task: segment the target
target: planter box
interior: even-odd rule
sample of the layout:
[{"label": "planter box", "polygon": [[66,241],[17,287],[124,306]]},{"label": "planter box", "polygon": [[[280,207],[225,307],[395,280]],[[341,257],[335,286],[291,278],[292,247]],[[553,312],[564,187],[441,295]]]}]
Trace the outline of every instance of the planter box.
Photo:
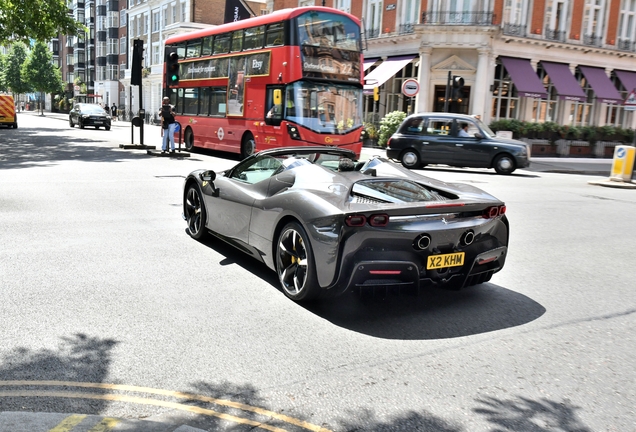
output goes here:
[{"label": "planter box", "polygon": [[531,157],[551,157],[557,155],[557,148],[555,145],[551,144],[549,140],[543,139],[532,139],[522,138],[521,140],[531,145]]},{"label": "planter box", "polygon": [[592,154],[592,149],[588,141],[570,141],[570,147],[569,156],[573,156],[588,157]]},{"label": "planter box", "polygon": [[618,145],[623,145],[623,143],[614,141],[598,141],[594,149],[594,156],[601,158],[613,158],[614,152],[614,148]]}]

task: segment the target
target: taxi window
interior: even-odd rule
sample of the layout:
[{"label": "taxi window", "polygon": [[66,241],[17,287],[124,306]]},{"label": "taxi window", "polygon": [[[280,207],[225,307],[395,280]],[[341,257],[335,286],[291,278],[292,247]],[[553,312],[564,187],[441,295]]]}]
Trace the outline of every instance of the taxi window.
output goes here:
[{"label": "taxi window", "polygon": [[406,120],[403,125],[401,129],[401,133],[406,134],[422,134],[424,129],[425,120],[420,117],[415,117]]},{"label": "taxi window", "polygon": [[445,118],[429,118],[428,121],[427,126],[424,133],[428,135],[448,135],[451,133],[451,129],[453,120]]}]

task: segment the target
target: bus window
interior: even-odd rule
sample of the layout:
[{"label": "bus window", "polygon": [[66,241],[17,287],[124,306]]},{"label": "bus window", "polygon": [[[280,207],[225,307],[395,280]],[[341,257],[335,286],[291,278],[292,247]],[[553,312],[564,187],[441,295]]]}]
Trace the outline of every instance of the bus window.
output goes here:
[{"label": "bus window", "polygon": [[[172,93],[171,102],[174,106],[177,113],[183,113],[183,106],[184,108],[183,102],[185,90],[184,88],[180,88],[176,90],[178,91]],[[172,100],[173,97],[176,97],[176,100]]]},{"label": "bus window", "polygon": [[231,51],[233,52],[237,52],[242,50],[243,44],[243,39],[244,31],[242,30],[238,30],[233,32],[232,37]]},{"label": "bus window", "polygon": [[267,29],[266,42],[266,46],[278,46],[283,45],[284,41],[284,23],[276,23],[268,25]]},{"label": "bus window", "polygon": [[186,54],[186,58],[190,58],[199,57],[201,52],[201,47],[202,41],[199,39],[193,41],[189,41],[187,44]]},{"label": "bus window", "polygon": [[251,28],[245,30],[245,37],[243,49],[247,50],[252,49],[259,49],[263,47],[264,26],[260,26]]},{"label": "bus window", "polygon": [[184,105],[183,114],[198,115],[198,88],[186,88],[184,94]]},{"label": "bus window", "polygon": [[212,54],[213,44],[213,36],[209,36],[209,37],[204,38],[203,42],[201,55],[204,56],[208,56]]},{"label": "bus window", "polygon": [[200,89],[201,90],[200,97],[200,104],[199,115],[206,116],[210,114],[211,91],[211,87],[205,87]]},{"label": "bus window", "polygon": [[297,18],[298,38],[300,45],[316,45],[327,47],[353,51],[358,51],[360,37],[359,28],[356,23],[347,17],[326,12],[311,12],[301,15]]},{"label": "bus window", "polygon": [[227,33],[225,34],[217,35],[214,40],[214,54],[227,53],[229,52],[231,34]]},{"label": "bus window", "polygon": [[211,98],[210,115],[215,116],[220,116],[224,117],[226,112],[226,97],[227,93],[225,87],[215,87],[211,89]]},{"label": "bus window", "polygon": [[177,48],[177,52],[178,56],[180,59],[184,59],[186,54],[186,42],[182,42],[175,45],[173,46]]}]

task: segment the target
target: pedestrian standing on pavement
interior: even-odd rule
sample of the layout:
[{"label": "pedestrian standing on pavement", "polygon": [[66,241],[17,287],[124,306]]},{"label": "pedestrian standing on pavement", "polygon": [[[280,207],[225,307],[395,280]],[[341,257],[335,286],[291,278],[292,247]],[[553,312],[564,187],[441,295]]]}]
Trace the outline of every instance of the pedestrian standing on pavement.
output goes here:
[{"label": "pedestrian standing on pavement", "polygon": [[175,145],[174,136],[176,124],[174,116],[175,112],[173,107],[170,103],[169,97],[164,97],[163,99],[162,106],[158,113],[162,119],[162,132],[163,136],[162,145],[162,153],[166,153],[168,150],[168,141],[170,144],[170,149],[171,153],[175,153]]},{"label": "pedestrian standing on pavement", "polygon": [[113,120],[113,121],[117,121],[117,106],[113,102],[111,109],[111,116]]}]

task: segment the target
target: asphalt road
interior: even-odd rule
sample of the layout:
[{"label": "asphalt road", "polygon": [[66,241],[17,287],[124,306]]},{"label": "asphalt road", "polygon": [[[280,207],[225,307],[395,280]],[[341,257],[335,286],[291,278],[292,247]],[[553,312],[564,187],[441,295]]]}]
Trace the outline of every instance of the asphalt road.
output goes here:
[{"label": "asphalt road", "polygon": [[[187,236],[181,214],[181,188],[184,175],[197,168],[223,169],[236,163],[225,154],[206,152],[183,158],[151,157],[140,151],[119,149],[118,144],[130,142],[129,124],[116,124],[111,131],[71,129],[58,119],[21,116],[20,129],[0,131],[0,431],[96,430],[285,430],[478,432],[483,431],[635,431],[636,279],[636,191],[588,185],[595,176],[524,170],[502,177],[491,171],[435,168],[421,171],[442,180],[469,182],[505,200],[511,225],[511,243],[506,267],[487,284],[457,292],[377,293],[367,296],[350,295],[302,307],[290,301],[278,289],[275,273],[218,241],[196,242]],[[158,129],[147,127],[147,143],[159,144]]]}]

